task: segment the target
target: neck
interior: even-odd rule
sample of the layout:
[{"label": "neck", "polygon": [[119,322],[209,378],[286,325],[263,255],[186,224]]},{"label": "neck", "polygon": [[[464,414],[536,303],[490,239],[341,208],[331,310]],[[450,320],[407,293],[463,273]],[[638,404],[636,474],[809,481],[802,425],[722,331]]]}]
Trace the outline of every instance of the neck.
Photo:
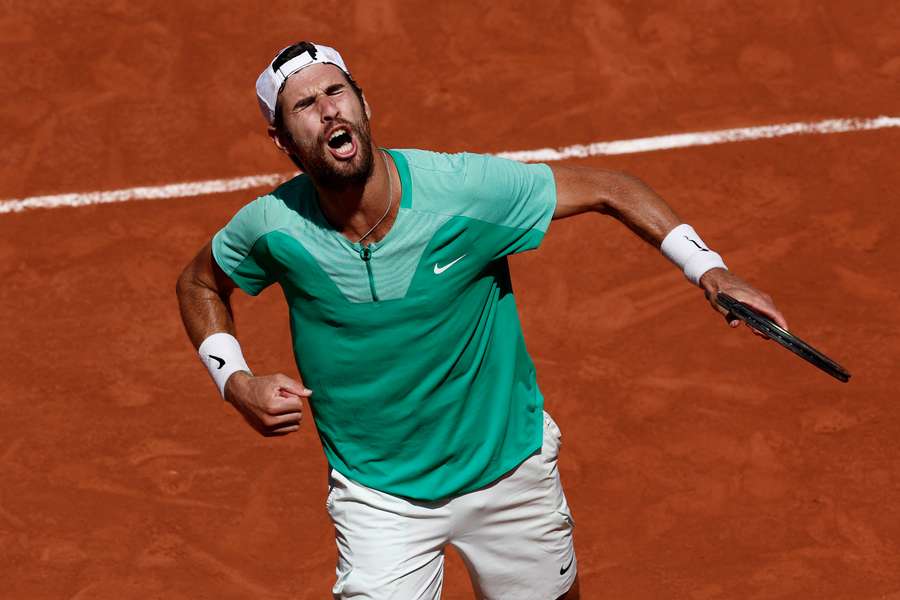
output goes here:
[{"label": "neck", "polygon": [[390,227],[396,215],[396,209],[393,198],[388,196],[391,189],[400,187],[389,182],[389,177],[393,178],[392,170],[384,152],[373,145],[373,166],[372,173],[364,183],[335,187],[326,187],[314,182],[317,190],[321,210],[331,225],[346,237],[354,242],[367,233],[376,222],[385,215],[386,208],[391,205],[381,223],[366,237],[366,241],[376,241],[382,238]]}]

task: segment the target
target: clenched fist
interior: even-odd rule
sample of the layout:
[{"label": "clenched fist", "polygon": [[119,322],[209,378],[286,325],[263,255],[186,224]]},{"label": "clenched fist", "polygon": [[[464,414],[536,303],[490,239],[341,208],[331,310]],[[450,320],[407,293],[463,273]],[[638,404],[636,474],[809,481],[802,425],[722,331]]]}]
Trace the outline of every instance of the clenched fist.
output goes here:
[{"label": "clenched fist", "polygon": [[254,376],[244,371],[240,371],[233,374],[225,384],[225,399],[235,407],[252,427],[264,436],[276,436],[288,434],[299,429],[302,418],[302,398],[308,398],[313,392],[298,382],[283,374],[277,374],[265,376]]}]

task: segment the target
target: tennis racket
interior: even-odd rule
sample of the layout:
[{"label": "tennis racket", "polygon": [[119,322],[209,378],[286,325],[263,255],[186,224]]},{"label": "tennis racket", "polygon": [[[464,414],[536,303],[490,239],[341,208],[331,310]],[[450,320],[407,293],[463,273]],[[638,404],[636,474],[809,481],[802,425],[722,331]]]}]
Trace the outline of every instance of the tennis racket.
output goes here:
[{"label": "tennis racket", "polygon": [[767,336],[803,359],[842,382],[848,382],[851,375],[846,369],[795,335],[779,326],[770,318],[747,305],[724,293],[719,293],[716,297],[717,303],[728,311],[734,317],[741,320],[757,331]]}]

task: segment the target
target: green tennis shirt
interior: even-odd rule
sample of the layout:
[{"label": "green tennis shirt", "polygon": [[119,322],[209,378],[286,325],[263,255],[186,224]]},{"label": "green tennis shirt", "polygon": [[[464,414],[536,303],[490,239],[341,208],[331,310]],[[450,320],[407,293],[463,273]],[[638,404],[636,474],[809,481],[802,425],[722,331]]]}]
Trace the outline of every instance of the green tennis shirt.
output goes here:
[{"label": "green tennis shirt", "polygon": [[277,281],[288,303],[295,361],[306,386],[314,391],[309,404],[329,464],[348,478],[381,491],[420,500],[436,500],[480,488],[510,471],[541,446],[543,400],[517,315],[506,256],[538,247],[555,210],[556,190],[551,168],[473,154],[444,154],[415,150],[390,150],[403,186],[399,214],[385,238],[366,247],[350,242],[325,220],[311,179],[302,174],[243,207],[213,239],[213,256],[224,272],[251,296]]}]

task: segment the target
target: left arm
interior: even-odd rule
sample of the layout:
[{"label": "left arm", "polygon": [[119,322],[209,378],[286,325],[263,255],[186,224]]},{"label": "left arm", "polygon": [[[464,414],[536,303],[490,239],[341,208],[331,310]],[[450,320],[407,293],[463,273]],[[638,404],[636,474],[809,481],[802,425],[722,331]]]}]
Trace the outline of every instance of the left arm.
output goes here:
[{"label": "left arm", "polygon": [[[620,172],[584,167],[552,166],[557,190],[557,202],[553,220],[588,212],[596,212],[614,217],[647,242],[659,249],[666,235],[682,222],[672,208],[648,186],[636,177]],[[702,274],[699,283],[714,310],[725,316],[727,322],[734,328],[741,323],[717,305],[715,299],[717,293],[724,292],[773,318],[781,327],[788,329],[787,323],[768,295],[758,290],[729,271],[721,268],[714,268]]]}]

